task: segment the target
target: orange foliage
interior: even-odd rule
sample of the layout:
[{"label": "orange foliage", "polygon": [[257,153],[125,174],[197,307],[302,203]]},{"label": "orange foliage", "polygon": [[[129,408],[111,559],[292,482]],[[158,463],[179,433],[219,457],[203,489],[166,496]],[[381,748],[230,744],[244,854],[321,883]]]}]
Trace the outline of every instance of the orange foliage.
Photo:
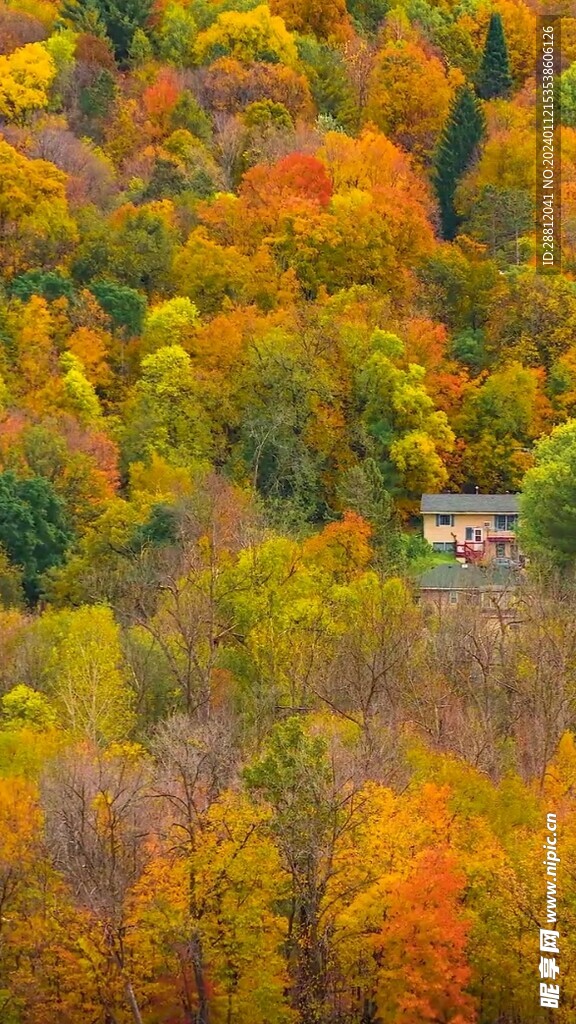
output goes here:
[{"label": "orange foliage", "polygon": [[403,1024],[422,1024],[442,1021],[448,1024],[476,1024],[475,1002],[465,990],[471,979],[471,972],[466,959],[468,924],[461,914],[460,905],[465,883],[465,875],[457,868],[454,856],[439,849],[427,850],[419,856],[410,875],[397,886],[391,898],[385,924],[374,944],[381,964],[377,1000],[379,1005],[386,1008],[387,1020]]},{"label": "orange foliage", "polygon": [[235,113],[244,109],[253,102],[266,99],[283,104],[294,118],[301,117],[311,117],[313,113],[313,104],[309,85],[305,76],[286,66],[261,62],[250,65],[244,65],[232,58],[226,57],[217,60],[201,73],[201,79],[206,100],[210,107],[218,112]]},{"label": "orange foliage", "polygon": [[304,543],[304,556],[319,562],[320,565],[328,571],[349,578],[366,569],[373,556],[370,540],[373,531],[371,525],[358,514],[347,510],[341,519],[326,526],[320,533]]}]

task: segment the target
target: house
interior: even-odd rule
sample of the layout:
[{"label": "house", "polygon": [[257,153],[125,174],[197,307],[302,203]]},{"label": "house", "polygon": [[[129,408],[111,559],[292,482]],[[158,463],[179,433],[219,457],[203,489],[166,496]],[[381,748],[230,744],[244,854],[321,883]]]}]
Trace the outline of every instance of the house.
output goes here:
[{"label": "house", "polygon": [[446,494],[422,494],[421,507],[424,537],[438,551],[453,553],[456,558],[471,562],[491,563],[495,558],[518,560],[519,552],[516,534],[519,511],[519,497],[515,494]]},{"label": "house", "polygon": [[450,563],[443,563],[425,572],[420,576],[418,583],[421,601],[429,605],[434,605],[437,610],[465,605],[476,605],[489,614],[511,613],[517,600],[518,589],[523,583],[525,573],[508,568]]}]

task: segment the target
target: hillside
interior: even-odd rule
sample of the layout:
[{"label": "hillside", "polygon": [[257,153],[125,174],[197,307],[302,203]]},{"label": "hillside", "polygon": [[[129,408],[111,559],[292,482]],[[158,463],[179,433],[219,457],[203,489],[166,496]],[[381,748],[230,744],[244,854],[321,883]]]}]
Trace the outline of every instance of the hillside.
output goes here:
[{"label": "hillside", "polygon": [[[558,1024],[575,1020],[576,678],[576,17],[563,17],[558,90],[562,122],[554,184],[561,215],[559,272],[542,273],[536,224],[538,96],[535,73],[541,27],[535,5],[514,0],[0,0],[0,1024],[474,1024],[534,1024],[542,1008],[540,982],[561,985]],[[507,607],[435,609],[419,599],[418,574],[435,563],[417,517],[422,493],[521,493],[521,540],[531,562],[523,586]],[[560,975],[542,973],[539,929],[548,927],[543,851],[553,814],[558,827]]]}]

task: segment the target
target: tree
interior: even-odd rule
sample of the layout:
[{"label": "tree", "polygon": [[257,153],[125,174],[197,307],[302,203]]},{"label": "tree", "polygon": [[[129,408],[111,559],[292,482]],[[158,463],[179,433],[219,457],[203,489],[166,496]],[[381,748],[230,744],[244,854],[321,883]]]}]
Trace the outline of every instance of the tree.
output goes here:
[{"label": "tree", "polygon": [[272,15],[268,6],[263,4],[249,11],[231,11],[220,14],[213,26],[198,35],[196,46],[196,58],[199,63],[209,63],[213,60],[227,54],[243,62],[258,61],[277,62],[293,67],[297,62],[297,52],[294,40],[280,17]]},{"label": "tree", "polygon": [[73,610],[47,613],[41,620],[40,631],[43,640],[45,663],[45,681],[63,725],[76,737],[87,738],[94,743],[105,743],[126,738],[133,723],[132,696],[123,667],[119,628],[109,608],[101,606],[85,606]]},{"label": "tree", "polygon": [[49,569],[61,563],[72,538],[68,517],[64,503],[57,495],[51,483],[42,476],[19,480],[13,472],[0,473],[0,542],[13,563],[23,568],[23,583],[28,600],[33,603],[39,598],[41,587],[40,576]]},{"label": "tree", "polygon": [[101,307],[110,317],[115,328],[126,331],[127,336],[131,337],[141,333],[147,304],[146,299],[141,293],[134,289],[111,281],[96,281],[91,284],[90,289]]},{"label": "tree", "polygon": [[199,324],[198,310],[188,297],[176,297],[151,308],[146,315],[143,331],[143,345],[145,350],[149,352],[170,344],[177,344],[183,346],[189,345]]},{"label": "tree", "polygon": [[404,353],[404,344],[397,336],[376,329],[371,338],[371,351],[358,371],[357,390],[362,408],[361,419],[368,436],[372,440],[371,449],[384,472],[384,480],[397,487],[399,483],[394,471],[398,472],[403,488],[412,494],[442,488],[448,479],[443,459],[454,447],[454,435],[444,412],[435,409],[434,403],[424,383],[425,369],[410,362],[406,371],[397,365]]},{"label": "tree", "polygon": [[287,0],[271,0],[270,9],[273,15],[279,15],[284,21],[288,30],[304,35],[314,34],[318,39],[327,39],[331,37],[343,39],[351,33],[345,0]]},{"label": "tree", "polygon": [[2,727],[29,724],[41,728],[50,728],[55,724],[57,716],[55,709],[44,695],[23,684],[19,684],[3,696],[0,701],[2,712]]},{"label": "tree", "polygon": [[352,19],[363,32],[370,35],[375,35],[386,16],[390,7],[389,0],[348,0],[347,5],[348,10]]},{"label": "tree", "polygon": [[78,417],[79,422],[86,426],[96,426],[100,424],[102,416],[101,406],[93,385],[86,377],[83,364],[78,357],[67,351],[60,358],[60,365],[64,375],[62,381],[64,392],[63,404]]},{"label": "tree", "polygon": [[40,43],[31,43],[17,49],[8,56],[0,56],[0,115],[10,121],[21,121],[34,110],[39,110],[47,106],[49,97],[48,91],[56,74],[56,67],[45,46]]},{"label": "tree", "polygon": [[198,30],[192,14],[184,5],[174,2],[169,2],[164,9],[161,22],[157,32],[158,42],[158,47],[162,60],[179,67],[189,67],[193,65],[194,59],[194,47]]},{"label": "tree", "polygon": [[249,791],[270,806],[271,815],[269,828],[279,847],[284,868],[289,874],[291,882],[290,901],[289,960],[293,975],[293,1004],[298,1009],[302,1024],[324,1024],[328,1020],[326,935],[322,931],[321,910],[332,868],[334,847],[338,837],[350,822],[354,787],[344,785],[337,769],[328,739],[311,731],[299,717],[292,717],[274,727],[262,756],[245,769],[244,777]]},{"label": "tree", "polygon": [[487,100],[505,96],[512,86],[512,82],[509,65],[508,52],[502,18],[498,11],[491,14],[480,70],[477,81],[477,89],[481,98]]},{"label": "tree", "polygon": [[[371,77],[365,115],[367,119],[374,122],[389,137],[400,146],[413,152],[421,159],[430,157],[448,113],[455,85],[462,81],[462,76],[457,73],[447,74],[442,63],[437,57],[428,55],[423,47],[412,41],[403,39],[398,41],[390,41],[379,51]],[[433,105],[426,101],[430,91],[434,92],[435,100]]]},{"label": "tree", "polygon": [[452,102],[447,122],[442,135],[435,158],[434,182],[439,202],[442,231],[445,239],[452,239],[456,235],[459,221],[454,204],[455,194],[458,182],[473,160],[484,133],[484,118],[477,100],[471,87],[466,85],[459,89]]},{"label": "tree", "polygon": [[124,63],[128,59],[132,42],[136,31],[146,27],[153,7],[153,0],[89,0],[85,3],[81,0],[66,0],[59,11],[62,20],[83,31],[98,34],[106,34],[113,44],[117,58]]},{"label": "tree", "polygon": [[576,127],[576,60],[564,71],[560,77],[560,89],[559,94],[562,123],[573,128]]},{"label": "tree", "polygon": [[475,1003],[466,990],[472,977],[466,958],[467,923],[461,915],[459,906],[466,878],[456,867],[453,855],[428,849],[417,860],[410,875],[399,884],[393,895],[384,927],[376,942],[377,955],[381,958],[377,995],[379,1018],[386,1024],[438,1024],[476,1024]]},{"label": "tree", "polygon": [[11,276],[40,264],[44,270],[50,269],[52,261],[58,262],[67,252],[71,244],[76,238],[76,227],[69,214],[66,196],[66,176],[51,163],[40,159],[32,161],[0,138],[0,238],[3,242],[0,263],[5,274]]},{"label": "tree", "polygon": [[[100,1003],[110,1021],[127,1008],[135,1024],[143,1024],[138,997],[132,980],[133,958],[130,941],[127,937],[128,894],[143,873],[151,852],[145,841],[150,830],[146,787],[148,767],[137,748],[122,747],[94,757],[89,750],[61,759],[45,780],[43,799],[46,822],[46,840],[56,868],[65,878],[79,907],[89,915],[89,927],[98,949],[94,960],[102,964]],[[123,999],[117,1000],[115,981],[120,983]]]},{"label": "tree", "polygon": [[572,569],[576,563],[576,420],[572,420],[552,430],[551,436],[539,440],[535,448],[535,466],[527,472],[523,482],[521,501],[521,542],[526,551],[545,565],[551,565],[563,570]]},{"label": "tree", "polygon": [[210,454],[213,441],[210,423],[202,404],[204,398],[201,380],[194,370],[189,356],[179,344],[162,347],[144,359],[142,365],[142,378],[135,386],[129,403],[124,442],[125,457],[130,461],[138,459],[149,460],[154,451],[175,465],[188,466],[197,465]]}]

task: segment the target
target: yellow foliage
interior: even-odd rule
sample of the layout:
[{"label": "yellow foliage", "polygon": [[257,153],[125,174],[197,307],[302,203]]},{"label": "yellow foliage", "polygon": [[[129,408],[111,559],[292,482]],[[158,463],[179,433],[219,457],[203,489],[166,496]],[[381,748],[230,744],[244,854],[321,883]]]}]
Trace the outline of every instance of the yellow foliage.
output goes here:
[{"label": "yellow foliage", "polygon": [[42,43],[30,43],[5,56],[0,54],[0,115],[12,121],[20,121],[33,111],[45,108],[48,103],[48,92],[56,73],[56,65]]},{"label": "yellow foliage", "polygon": [[279,63],[293,68],[297,62],[297,48],[281,17],[271,15],[268,5],[263,4],[246,13],[233,11],[222,13],[210,28],[200,34],[196,42],[196,58],[199,63],[208,63],[224,53],[246,63],[259,60],[269,60],[272,54]]}]

